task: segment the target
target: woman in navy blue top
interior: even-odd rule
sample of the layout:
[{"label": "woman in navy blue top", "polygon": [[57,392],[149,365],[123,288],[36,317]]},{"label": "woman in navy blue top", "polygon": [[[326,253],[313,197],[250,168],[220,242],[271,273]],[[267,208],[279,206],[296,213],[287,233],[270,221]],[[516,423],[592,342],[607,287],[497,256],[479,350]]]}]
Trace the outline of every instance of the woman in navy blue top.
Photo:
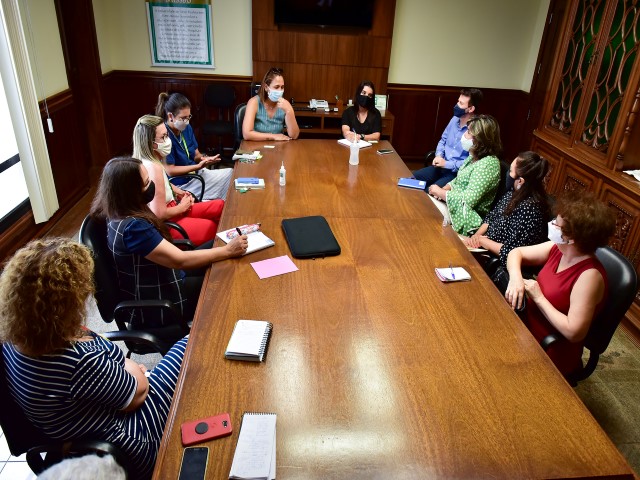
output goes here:
[{"label": "woman in navy blue top", "polygon": [[83,438],[112,442],[123,450],[131,461],[133,470],[128,478],[147,478],[151,475],[172,399],[187,341],[186,337],[176,343],[159,364],[151,371],[124,356],[122,350],[107,340],[83,327],[86,316],[86,303],[93,292],[93,263],[91,252],[84,246],[69,239],[55,238],[33,241],[17,252],[7,264],[0,278],[0,330],[9,391],[28,419],[49,437],[60,440]]},{"label": "woman in navy blue top", "polygon": [[[215,248],[202,248],[191,251],[183,251],[173,245],[166,227],[150,210],[146,203],[154,196],[155,186],[142,162],[129,156],[111,159],[105,166],[92,207],[92,217],[107,220],[108,226],[108,243],[115,263],[122,300],[135,299],[164,299],[172,301],[181,311],[186,320],[192,319],[204,276],[203,267],[208,267],[211,263],[244,254],[247,248],[247,235],[237,237],[224,246]],[[158,326],[163,324],[163,317],[146,318],[142,316],[134,319],[134,323],[149,326]]]}]

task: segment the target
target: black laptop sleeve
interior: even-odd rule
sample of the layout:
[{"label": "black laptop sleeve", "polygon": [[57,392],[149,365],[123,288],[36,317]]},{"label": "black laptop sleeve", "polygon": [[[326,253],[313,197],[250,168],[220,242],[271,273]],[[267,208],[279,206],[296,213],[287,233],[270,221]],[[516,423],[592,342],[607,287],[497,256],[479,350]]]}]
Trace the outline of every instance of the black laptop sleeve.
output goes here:
[{"label": "black laptop sleeve", "polygon": [[314,258],[339,255],[341,251],[340,247],[332,232],[330,227],[325,218],[321,216],[309,216],[282,220],[282,227],[293,257],[298,258]]}]

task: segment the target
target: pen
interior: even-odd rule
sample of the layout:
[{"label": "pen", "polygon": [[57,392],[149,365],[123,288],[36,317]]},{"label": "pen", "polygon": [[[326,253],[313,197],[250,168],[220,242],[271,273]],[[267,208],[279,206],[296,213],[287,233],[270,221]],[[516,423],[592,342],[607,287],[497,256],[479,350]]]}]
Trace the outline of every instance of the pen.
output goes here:
[{"label": "pen", "polygon": [[455,276],[451,262],[450,261],[449,266],[451,273],[452,280],[453,278],[455,281]]},{"label": "pen", "polygon": [[236,227],[236,229],[237,233],[241,236],[243,235],[242,232],[239,227]]}]

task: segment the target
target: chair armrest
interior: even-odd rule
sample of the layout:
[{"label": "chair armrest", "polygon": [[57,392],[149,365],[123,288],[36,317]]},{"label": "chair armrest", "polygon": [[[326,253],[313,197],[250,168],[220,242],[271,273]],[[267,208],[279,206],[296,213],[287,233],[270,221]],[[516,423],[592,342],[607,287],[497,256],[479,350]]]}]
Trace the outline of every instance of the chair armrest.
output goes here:
[{"label": "chair armrest", "polygon": [[545,337],[545,339],[544,337],[540,343],[541,346],[545,351],[549,349],[549,347],[561,339],[561,337],[557,334],[550,334]]},{"label": "chair armrest", "polygon": [[197,202],[201,202],[202,200],[205,188],[205,181],[201,176],[197,174],[188,174],[169,177],[169,180],[177,179],[182,178],[190,180],[196,180],[200,181],[201,185],[201,190],[199,195],[194,195],[194,197]]},{"label": "chair armrest", "polygon": [[194,250],[195,246],[191,240],[185,239],[174,239],[172,243],[176,246],[182,250]]},{"label": "chair armrest", "polygon": [[124,341],[147,346],[159,353],[164,354],[166,350],[162,339],[151,333],[139,330],[119,330],[117,331],[104,332],[99,335],[101,335],[113,342],[118,341]]},{"label": "chair armrest", "polygon": [[189,240],[189,236],[185,229],[180,225],[174,222],[170,221],[165,221],[165,225],[168,227],[173,229],[177,231],[184,239]]},{"label": "chair armrest", "polygon": [[[51,466],[66,458],[79,457],[90,454],[95,454],[99,456],[109,455],[113,456],[117,463],[127,472],[131,471],[129,459],[125,453],[118,447],[108,442],[89,440],[73,440],[62,442],[53,442],[31,448],[26,454],[27,463],[34,473],[38,475]],[[45,455],[44,459],[42,456],[43,452]]]},{"label": "chair armrest", "polygon": [[434,159],[436,155],[436,151],[434,149],[433,151],[429,151],[425,156],[424,166],[427,167],[432,165],[433,159]]},{"label": "chair armrest", "polygon": [[121,325],[129,320],[125,316],[133,310],[137,310],[143,308],[149,308],[156,309],[168,315],[170,321],[179,325],[184,333],[186,335],[190,330],[187,323],[171,301],[167,300],[129,300],[118,303],[114,310],[114,318],[120,329],[122,329]]}]

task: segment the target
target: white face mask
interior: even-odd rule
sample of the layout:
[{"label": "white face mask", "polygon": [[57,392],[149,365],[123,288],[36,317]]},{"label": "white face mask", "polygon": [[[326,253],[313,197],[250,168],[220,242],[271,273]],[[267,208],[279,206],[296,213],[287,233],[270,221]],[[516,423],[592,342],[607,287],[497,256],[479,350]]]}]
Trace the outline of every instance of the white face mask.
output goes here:
[{"label": "white face mask", "polygon": [[564,240],[562,235],[561,228],[554,224],[551,220],[548,224],[548,236],[549,240],[550,240],[556,244],[560,245],[567,244],[572,244],[573,242],[572,240],[568,241]]},{"label": "white face mask", "polygon": [[268,97],[272,102],[276,102],[283,96],[284,92],[284,90],[272,90],[270,89],[268,93]]},{"label": "white face mask", "polygon": [[170,154],[171,153],[172,145],[171,139],[167,137],[164,143],[158,143],[154,141],[157,145],[156,151],[164,158]]},{"label": "white face mask", "polygon": [[184,131],[189,123],[189,120],[175,119],[174,118],[173,125],[174,127],[181,132]]},{"label": "white face mask", "polygon": [[463,135],[460,140],[463,150],[467,151],[471,150],[470,149],[473,145],[473,139],[468,138],[463,133]]}]

